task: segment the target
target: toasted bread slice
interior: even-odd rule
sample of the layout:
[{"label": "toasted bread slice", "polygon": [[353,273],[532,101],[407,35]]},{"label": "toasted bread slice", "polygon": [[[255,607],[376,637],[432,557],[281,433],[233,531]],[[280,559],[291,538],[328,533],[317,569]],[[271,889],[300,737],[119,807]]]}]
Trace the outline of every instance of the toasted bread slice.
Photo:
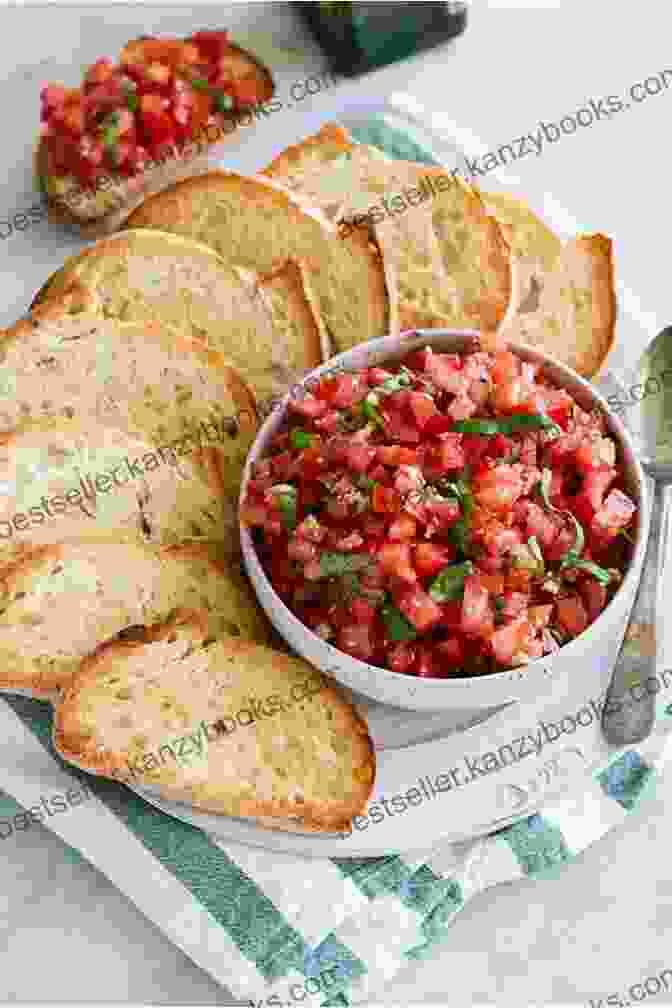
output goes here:
[{"label": "toasted bread slice", "polygon": [[54,744],[60,755],[82,769],[146,787],[165,798],[185,802],[213,813],[246,818],[285,820],[309,830],[339,831],[365,808],[374,783],[374,750],[365,724],[326,677],[302,660],[241,639],[225,637],[205,642],[200,627],[151,627],[142,641],[108,643],[84,661],[54,714]]},{"label": "toasted bread slice", "polygon": [[[149,160],[145,168],[130,175],[109,168],[87,188],[74,175],[53,174],[46,142],[41,139],[35,153],[35,173],[40,186],[47,196],[50,217],[56,222],[77,228],[84,237],[93,238],[117,231],[131,212],[149,196],[180,180],[207,171],[212,147],[230,138],[236,133],[240,123],[251,117],[249,108],[233,109],[225,115],[210,105],[206,91],[192,92],[195,114],[190,138],[170,145],[156,161]],[[252,53],[229,41],[219,67],[232,80],[243,80],[247,91],[257,96],[254,104],[265,104],[274,96],[274,84],[270,71]],[[137,65],[151,66],[160,70],[175,69],[181,61],[182,40],[140,38],[126,44],[121,58]],[[77,92],[70,92],[70,101],[77,102]],[[209,76],[206,68],[199,75]],[[123,108],[128,108],[124,99]]]},{"label": "toasted bread slice", "polygon": [[512,247],[515,283],[512,310],[502,324],[500,333],[507,338],[539,347],[588,378],[596,377],[614,345],[617,313],[612,242],[604,235],[580,235],[565,244],[524,202],[504,193],[484,193],[483,198],[490,212],[498,218]]},{"label": "toasted bread slice", "polygon": [[316,203],[330,220],[336,224],[343,239],[372,224],[382,254],[390,297],[397,299],[400,328],[474,328],[493,332],[504,318],[510,304],[512,279],[509,247],[496,220],[488,214],[477,190],[443,169],[389,159],[376,148],[353,143],[347,132],[334,124],[327,124],[319,133],[280,155],[264,170],[271,178],[283,181],[294,194]]},{"label": "toasted bread slice", "polygon": [[286,189],[270,179],[259,176],[249,177],[219,171],[183,182],[146,201],[129,219],[128,226],[138,228],[156,228],[190,237],[209,245],[228,261],[263,274],[270,272],[289,258],[299,262],[303,270],[309,299],[318,306],[319,314],[334,350],[342,350],[353,345],[396,332],[396,319],[391,311],[380,254],[369,230],[361,228],[340,242],[336,230],[320,212],[296,200]]},{"label": "toasted bread slice", "polygon": [[[48,304],[47,310],[38,308],[6,332],[0,352],[1,369],[0,433],[10,431],[27,420],[65,417],[120,428],[164,445],[199,432],[217,460],[225,493],[237,495],[245,458],[258,429],[255,399],[236,369],[223,363],[216,351],[181,346],[173,329],[154,322],[125,323],[87,313],[69,314],[63,301],[61,314],[54,312],[55,303]],[[206,432],[223,428],[222,437],[205,438]]]},{"label": "toasted bread slice", "polygon": [[[208,449],[193,436],[160,445],[121,430],[85,419],[60,419],[26,422],[2,438],[0,449],[0,561],[9,562],[15,555],[33,547],[77,540],[148,542],[166,545],[189,539],[229,539],[235,513],[232,501],[225,500],[216,463]],[[206,432],[213,440],[226,439],[229,434],[214,426]]]},{"label": "toasted bread slice", "polygon": [[288,373],[301,375],[321,362],[319,331],[295,264],[285,263],[262,277],[224,261],[212,248],[178,235],[148,230],[130,230],[96,243],[64,264],[34,301],[48,310],[54,298],[67,297],[73,312],[82,307],[102,318],[112,318],[129,322],[152,321],[173,328],[181,352],[199,348],[216,351],[225,362],[231,363],[253,390],[258,402],[286,391]]},{"label": "toasted bread slice", "polygon": [[208,544],[162,548],[125,543],[72,543],[36,549],[0,573],[0,690],[27,692],[41,698],[51,698],[70,681],[82,658],[108,639],[132,627],[165,620],[173,611],[198,610],[206,635],[229,634],[267,643],[272,640],[270,625],[237,566]]}]

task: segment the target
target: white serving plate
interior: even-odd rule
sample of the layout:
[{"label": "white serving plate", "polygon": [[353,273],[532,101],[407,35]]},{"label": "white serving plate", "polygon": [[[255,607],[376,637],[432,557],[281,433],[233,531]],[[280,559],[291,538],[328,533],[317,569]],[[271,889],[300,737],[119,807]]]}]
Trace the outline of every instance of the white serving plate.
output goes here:
[{"label": "white serving plate", "polygon": [[[137,793],[168,815],[203,829],[215,838],[303,856],[351,857],[374,856],[432,848],[439,840],[458,841],[488,833],[535,811],[544,801],[576,786],[610,755],[595,719],[591,726],[583,727],[500,771],[421,801],[412,813],[389,816],[350,836],[303,834],[259,827],[250,822],[201,813],[189,806],[167,802],[137,788]],[[377,783],[371,802],[407,792],[429,775],[432,779],[470,758],[496,750],[525,735],[538,732],[538,721],[558,720],[604,694],[625,626],[605,638],[600,659],[578,669],[570,690],[551,681],[547,692],[503,708],[464,708],[438,714],[401,710],[353,696],[367,719],[377,752]],[[261,169],[284,148],[317,130],[324,122],[334,118],[347,126],[365,122],[369,117],[385,115],[395,125],[404,127],[409,121],[398,110],[406,105],[414,110],[417,137],[450,168],[454,166],[466,149],[458,142],[459,130],[440,133],[425,120],[418,126],[423,111],[406,95],[391,95],[389,100],[361,97],[361,81],[347,82],[271,116],[254,128],[240,130],[236,140],[213,150],[212,165],[249,174]],[[88,244],[44,221],[0,244],[0,290],[4,311],[0,324],[9,325],[27,309],[35,293],[66,258]],[[639,357],[647,334],[641,319],[627,308],[636,302],[630,291],[618,291],[622,309],[619,327],[624,330],[623,316],[627,313],[628,361],[617,351],[619,375]],[[549,194],[545,206],[539,208],[559,234],[581,229]],[[14,196],[7,185],[4,190],[5,205],[19,210],[35,201],[25,180]],[[525,195],[517,180],[491,173],[492,186]],[[298,71],[280,74],[278,93],[283,99]]]}]

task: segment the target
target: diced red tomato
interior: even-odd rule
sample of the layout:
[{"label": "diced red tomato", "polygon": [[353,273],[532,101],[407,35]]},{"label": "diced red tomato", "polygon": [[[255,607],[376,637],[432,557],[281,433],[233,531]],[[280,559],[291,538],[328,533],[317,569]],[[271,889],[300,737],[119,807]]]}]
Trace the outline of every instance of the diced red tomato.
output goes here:
[{"label": "diced red tomato", "polygon": [[443,434],[438,444],[432,444],[425,456],[425,467],[439,473],[447,473],[464,467],[466,463],[465,454],[462,445],[462,434],[458,433]]},{"label": "diced red tomato", "polygon": [[485,636],[492,631],[494,623],[489,601],[489,592],[482,584],[477,575],[471,575],[465,578],[462,606],[462,629],[464,633]]},{"label": "diced red tomato", "polygon": [[400,673],[406,673],[410,672],[417,658],[416,648],[411,645],[404,643],[399,643],[389,652],[388,659],[388,663],[391,670]]},{"label": "diced red tomato", "polygon": [[429,542],[422,542],[414,546],[413,553],[413,560],[416,571],[420,577],[432,577],[436,575],[455,559],[456,551],[451,545],[440,545]]},{"label": "diced red tomato", "polygon": [[427,645],[419,645],[416,649],[416,658],[413,669],[414,674],[421,678],[435,678],[437,675],[437,669],[432,648]]},{"label": "diced red tomato", "polygon": [[415,518],[408,514],[401,514],[396,520],[392,522],[388,531],[388,538],[394,541],[409,541],[415,539],[417,532],[417,522]]},{"label": "diced red tomato", "polygon": [[577,586],[588,615],[588,620],[592,623],[599,615],[606,606],[608,598],[608,588],[592,577],[588,576],[583,576],[577,582]]},{"label": "diced red tomato", "polygon": [[374,487],[372,494],[372,510],[377,513],[396,514],[400,513],[401,503],[401,498],[399,493],[396,489],[382,486],[379,484]]},{"label": "diced red tomato", "polygon": [[425,504],[428,514],[436,529],[447,529],[456,522],[460,515],[460,506],[454,498],[448,498],[432,497],[427,500]]},{"label": "diced red tomato", "polygon": [[574,594],[564,598],[558,599],[556,603],[556,614],[557,620],[564,629],[574,637],[584,631],[588,624],[588,614],[584,605],[580,597]]},{"label": "diced red tomato", "polygon": [[449,672],[451,667],[460,666],[465,659],[466,654],[464,645],[461,639],[457,637],[451,637],[443,641],[438,643],[434,649],[436,659],[442,673],[445,674]]},{"label": "diced red tomato", "polygon": [[405,543],[387,543],[380,548],[377,556],[379,569],[386,575],[399,577],[405,581],[414,582],[418,579],[411,562],[411,547]]},{"label": "diced red tomato", "polygon": [[543,550],[548,547],[555,541],[560,531],[560,527],[556,519],[534,502],[530,501],[528,507],[526,518],[526,537],[536,537]]},{"label": "diced red tomato", "polygon": [[551,619],[553,611],[553,604],[531,606],[527,611],[527,618],[531,626],[536,630],[542,629],[548,625]]},{"label": "diced red tomato", "polygon": [[427,436],[432,437],[436,437],[446,433],[452,432],[453,427],[455,422],[453,418],[439,414],[437,414],[428,419],[423,429],[423,433]]},{"label": "diced red tomato", "polygon": [[413,465],[417,464],[418,458],[418,450],[399,445],[391,446],[377,446],[377,459],[386,466]]},{"label": "diced red tomato", "polygon": [[409,406],[415,422],[418,427],[423,431],[426,427],[428,422],[434,418],[440,418],[441,416],[432,397],[425,393],[419,392],[411,391],[409,395]]},{"label": "diced red tomato", "polygon": [[363,661],[367,661],[373,656],[375,649],[375,643],[370,625],[359,623],[355,624],[349,624],[338,631],[336,640],[337,646],[348,654]]},{"label": "diced red tomato", "polygon": [[430,595],[417,585],[397,597],[397,606],[417,631],[424,632],[441,621],[442,617],[442,611],[438,604],[434,602]]},{"label": "diced red tomato", "polygon": [[474,495],[481,506],[495,512],[500,512],[509,510],[522,491],[522,479],[519,471],[514,465],[506,464],[501,464],[480,474],[474,482]]},{"label": "diced red tomato", "polygon": [[322,416],[327,412],[328,408],[324,401],[311,395],[298,399],[290,399],[288,404],[291,412],[307,418],[312,419]]},{"label": "diced red tomato", "polygon": [[521,363],[519,358],[512,352],[507,350],[499,351],[494,354],[494,362],[491,371],[492,380],[497,385],[503,384],[511,381],[517,378],[521,372]]},{"label": "diced red tomato", "polygon": [[377,616],[376,608],[369,602],[362,598],[356,597],[350,604],[350,612],[353,618],[353,622],[371,627],[376,622]]}]

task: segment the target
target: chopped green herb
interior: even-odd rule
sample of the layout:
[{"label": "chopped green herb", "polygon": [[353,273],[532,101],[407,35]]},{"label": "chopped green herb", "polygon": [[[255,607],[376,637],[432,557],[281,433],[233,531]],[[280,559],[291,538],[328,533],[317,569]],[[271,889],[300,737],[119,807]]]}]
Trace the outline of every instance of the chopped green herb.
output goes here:
[{"label": "chopped green herb", "polygon": [[290,532],[297,526],[297,519],[296,495],[280,495],[278,499],[283,515],[283,523]]},{"label": "chopped green herb", "polygon": [[456,422],[453,426],[453,431],[470,434],[492,435],[499,434],[510,434],[522,430],[541,429],[555,433],[560,432],[560,428],[553,422],[551,418],[541,414],[519,414],[510,416],[501,420],[479,419],[469,419]]},{"label": "chopped green herb", "polygon": [[[575,568],[581,569],[592,575],[598,582],[605,586],[611,584],[611,577],[610,572],[589,560],[576,558],[572,563],[565,565]],[[561,566],[565,566],[564,562]]]},{"label": "chopped green herb", "polygon": [[396,606],[388,602],[382,607],[381,612],[388,633],[391,640],[396,642],[400,642],[412,640],[417,637],[417,631]]},{"label": "chopped green herb", "polygon": [[469,555],[471,548],[471,539],[468,525],[464,518],[460,518],[451,525],[448,531],[448,535],[451,542],[464,556]]},{"label": "chopped green herb", "polygon": [[379,386],[375,386],[372,391],[384,395],[389,395],[409,386],[413,382],[410,374],[402,372],[385,380]]},{"label": "chopped green herb", "polygon": [[506,604],[505,599],[501,596],[495,596],[493,600],[494,608],[497,613],[501,613],[505,608]]},{"label": "chopped green herb", "polygon": [[290,436],[290,441],[293,447],[299,450],[310,448],[313,438],[313,434],[297,428],[291,431]]},{"label": "chopped green herb", "polygon": [[573,547],[564,556],[560,562],[560,569],[576,566],[585,545],[585,534],[582,526],[571,512],[564,512],[570,519],[574,525],[575,531],[575,542]]},{"label": "chopped green herb", "polygon": [[453,431],[469,434],[492,435],[502,432],[501,427],[499,422],[495,420],[483,419],[456,421],[453,426]]},{"label": "chopped green herb", "polygon": [[191,86],[196,90],[205,92],[210,90],[210,86],[209,82],[205,79],[199,78],[195,78],[190,81]]},{"label": "chopped green herb", "polygon": [[429,588],[429,595],[437,602],[444,602],[458,599],[463,595],[465,578],[473,573],[473,564],[468,560],[461,563],[449,565],[442,570],[432,582]]},{"label": "chopped green herb", "polygon": [[131,92],[127,94],[126,99],[126,104],[128,108],[132,113],[136,112],[139,106],[139,100],[136,94]]},{"label": "chopped green herb", "polygon": [[383,417],[374,403],[369,401],[368,395],[361,404],[361,412],[364,417],[378,426],[384,427],[384,422]]},{"label": "chopped green herb", "polygon": [[339,577],[361,569],[369,564],[369,557],[362,554],[332,553],[325,552],[320,555],[320,569],[322,577]]},{"label": "chopped green herb", "polygon": [[217,92],[214,96],[214,104],[216,111],[217,111],[223,114],[231,110],[234,104],[233,99],[230,95]]}]

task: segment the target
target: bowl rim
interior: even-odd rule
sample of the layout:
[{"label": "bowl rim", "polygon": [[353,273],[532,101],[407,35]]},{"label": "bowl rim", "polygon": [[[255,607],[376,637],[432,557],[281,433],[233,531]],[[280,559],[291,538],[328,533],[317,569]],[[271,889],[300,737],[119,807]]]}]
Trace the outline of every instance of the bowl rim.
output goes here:
[{"label": "bowl rim", "polygon": [[[612,434],[620,444],[623,465],[631,469],[636,485],[633,489],[637,505],[637,532],[628,568],[621,583],[606,607],[592,624],[553,653],[532,660],[524,665],[476,676],[429,677],[420,679],[357,659],[319,637],[296,616],[277,594],[260,560],[249,530],[239,518],[253,464],[263,455],[267,441],[283,423],[290,398],[295,397],[297,389],[306,389],[324,376],[335,372],[360,370],[366,364],[350,364],[353,356],[376,356],[376,363],[388,358],[402,357],[424,343],[431,344],[432,340],[450,338],[475,347],[480,340],[480,331],[472,329],[430,329],[414,328],[359,344],[330,358],[295,382],[275,405],[262,424],[248,453],[241,481],[238,505],[238,523],[243,561],[260,604],[256,580],[260,580],[273,601],[296,632],[325,644],[335,660],[345,661],[364,675],[377,675],[381,681],[400,684],[407,679],[427,692],[465,685],[474,681],[502,682],[515,674],[526,678],[544,663],[548,664],[561,653],[566,657],[571,649],[582,650],[590,637],[598,637],[604,616],[619,596],[623,595],[638,575],[639,559],[647,545],[650,495],[645,473],[635,450],[631,435],[597,388],[567,365],[557,360],[543,350],[526,343],[510,341],[506,347],[523,359],[539,361],[560,373],[562,380],[554,379],[561,388],[565,388],[564,379],[578,386],[582,394],[603,412]],[[272,619],[275,627],[294,652],[298,650]]]}]

